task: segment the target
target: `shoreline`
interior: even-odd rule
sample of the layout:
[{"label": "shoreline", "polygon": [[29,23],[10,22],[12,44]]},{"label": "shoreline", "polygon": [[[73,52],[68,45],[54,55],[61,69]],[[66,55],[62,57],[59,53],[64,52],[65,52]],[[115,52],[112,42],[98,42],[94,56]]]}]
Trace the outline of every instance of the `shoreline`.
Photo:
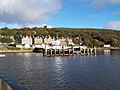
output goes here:
[{"label": "shoreline", "polygon": [[[7,49],[9,50],[0,50],[0,53],[34,53],[33,50],[11,50]],[[103,48],[100,47],[95,49],[98,51],[109,50],[120,50],[120,48],[118,47],[113,47],[107,48],[101,47]]]},{"label": "shoreline", "polygon": [[33,53],[33,51],[31,50],[0,50],[0,53]]},{"label": "shoreline", "polygon": [[95,49],[98,51],[105,50],[120,50],[120,47],[111,47],[107,48],[103,47],[99,47]]}]

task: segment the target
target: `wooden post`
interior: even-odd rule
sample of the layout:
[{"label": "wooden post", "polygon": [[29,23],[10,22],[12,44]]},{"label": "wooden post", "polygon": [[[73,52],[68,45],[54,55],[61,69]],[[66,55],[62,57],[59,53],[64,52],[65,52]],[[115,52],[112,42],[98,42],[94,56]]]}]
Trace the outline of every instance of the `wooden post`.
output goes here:
[{"label": "wooden post", "polygon": [[68,53],[70,57],[70,49],[68,49]]},{"label": "wooden post", "polygon": [[56,48],[54,51],[54,56],[56,56]]},{"label": "wooden post", "polygon": [[60,48],[58,51],[60,57]]},{"label": "wooden post", "polygon": [[87,55],[89,55],[89,47],[87,50]]},{"label": "wooden post", "polygon": [[72,53],[74,56],[74,48],[72,46]]},{"label": "wooden post", "polygon": [[85,48],[83,49],[84,51],[84,56],[85,54]]},{"label": "wooden post", "polygon": [[50,56],[52,56],[52,49],[50,49]]},{"label": "wooden post", "polygon": [[43,56],[45,56],[45,49],[43,49]]},{"label": "wooden post", "polygon": [[46,57],[47,54],[47,48],[45,44],[45,52],[44,53]]},{"label": "wooden post", "polygon": [[96,56],[96,48],[94,48],[94,53]]},{"label": "wooden post", "polygon": [[65,52],[63,48],[63,57],[65,54]]},{"label": "wooden post", "polygon": [[82,49],[80,49],[80,55],[82,55]]},{"label": "wooden post", "polygon": [[93,54],[92,51],[94,50],[90,49],[91,56]]},{"label": "wooden post", "polygon": [[93,54],[92,51],[93,51],[91,47],[90,52],[91,56]]}]

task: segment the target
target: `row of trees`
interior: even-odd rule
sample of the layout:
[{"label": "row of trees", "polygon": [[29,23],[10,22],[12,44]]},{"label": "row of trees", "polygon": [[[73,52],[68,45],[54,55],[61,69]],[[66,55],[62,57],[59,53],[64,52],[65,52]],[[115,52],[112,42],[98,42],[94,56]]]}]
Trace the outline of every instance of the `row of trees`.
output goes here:
[{"label": "row of trees", "polygon": [[[0,35],[9,35],[14,36],[16,42],[19,43],[20,41],[20,37],[28,35],[31,36],[40,36],[44,37],[49,35],[52,36],[56,36],[58,34],[59,37],[68,37],[72,38],[75,44],[79,44],[82,41],[84,45],[88,46],[89,47],[94,47],[92,46],[101,47],[105,44],[109,44],[115,47],[119,47],[120,45],[120,31],[115,30],[99,29],[83,28],[40,28],[34,27],[36,28],[26,28],[16,29],[12,29],[4,28],[0,30]],[[1,38],[0,41],[1,43]]]}]

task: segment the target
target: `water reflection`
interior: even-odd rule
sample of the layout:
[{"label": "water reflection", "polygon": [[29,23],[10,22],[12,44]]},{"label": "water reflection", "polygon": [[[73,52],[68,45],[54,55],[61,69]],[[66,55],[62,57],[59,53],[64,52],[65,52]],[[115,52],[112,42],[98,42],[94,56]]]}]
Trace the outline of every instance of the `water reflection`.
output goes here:
[{"label": "water reflection", "polygon": [[63,60],[61,60],[61,57],[55,57],[55,67],[58,69],[62,69]]},{"label": "water reflection", "polygon": [[24,56],[27,57],[31,57],[33,55],[30,53],[24,53]]},{"label": "water reflection", "polygon": [[32,64],[30,59],[25,59],[24,62],[24,66],[25,64],[26,71],[30,71],[32,67]]},{"label": "water reflection", "polygon": [[106,55],[110,55],[111,54],[111,50],[104,50],[104,54]]},{"label": "water reflection", "polygon": [[55,60],[55,64],[54,62],[55,70],[54,68],[55,72],[55,75],[54,80],[57,86],[56,88],[55,86],[56,90],[58,86],[61,90],[65,82],[65,78],[67,78],[65,74],[67,73],[66,69],[65,68],[66,64],[66,60],[61,57],[56,57],[54,58]]}]

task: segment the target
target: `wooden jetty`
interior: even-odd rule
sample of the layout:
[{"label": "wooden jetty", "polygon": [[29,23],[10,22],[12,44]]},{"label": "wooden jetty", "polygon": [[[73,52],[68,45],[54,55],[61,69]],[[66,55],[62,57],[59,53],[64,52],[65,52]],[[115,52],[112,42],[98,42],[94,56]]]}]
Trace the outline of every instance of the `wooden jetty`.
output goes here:
[{"label": "wooden jetty", "polygon": [[67,56],[80,55],[96,55],[96,49],[94,48],[82,48],[78,50],[76,50],[73,48],[71,49],[44,49],[43,52],[43,56]]}]

